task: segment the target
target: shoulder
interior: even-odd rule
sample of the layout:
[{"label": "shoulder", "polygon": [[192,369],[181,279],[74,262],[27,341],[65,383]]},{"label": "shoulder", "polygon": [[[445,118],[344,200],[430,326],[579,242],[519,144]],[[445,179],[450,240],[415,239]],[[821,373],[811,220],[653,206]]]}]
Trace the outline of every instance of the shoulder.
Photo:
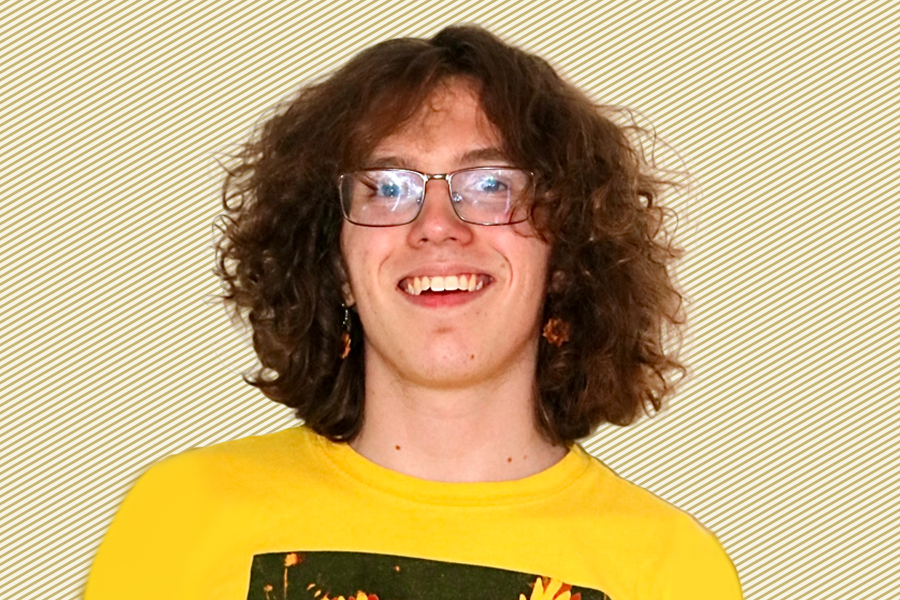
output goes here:
[{"label": "shoulder", "polygon": [[599,460],[595,459],[591,468],[602,510],[618,527],[626,550],[634,556],[639,579],[645,587],[646,597],[736,600],[741,598],[740,584],[735,567],[717,536],[694,516],[645,489],[619,476]]},{"label": "shoulder", "polygon": [[194,467],[228,468],[229,466],[238,467],[252,467],[256,465],[265,465],[280,466],[307,452],[310,445],[314,443],[314,434],[304,426],[300,426],[266,434],[246,437],[199,448],[190,449],[166,458],[156,464],[153,468],[163,471]]},{"label": "shoulder", "polygon": [[164,597],[166,591],[157,587],[177,588],[181,581],[191,580],[186,565],[194,565],[207,539],[218,539],[215,532],[228,529],[228,524],[253,514],[248,506],[264,511],[270,497],[277,501],[279,496],[269,491],[285,488],[285,477],[306,473],[304,464],[309,461],[312,440],[309,431],[301,427],[185,451],[157,462],[140,477],[125,497],[101,544],[92,567],[85,598],[117,598],[121,589],[129,589],[137,579],[146,580],[148,572],[155,574],[154,585],[146,588],[139,597]]},{"label": "shoulder", "polygon": [[656,536],[668,537],[677,533],[709,534],[708,530],[698,521],[685,511],[644,488],[620,476],[603,462],[580,447],[577,449],[586,456],[589,463],[586,474],[591,486],[592,506],[599,502],[603,512],[608,515],[613,515],[624,521],[640,524]]},{"label": "shoulder", "polygon": [[200,448],[191,449],[163,459],[153,465],[140,477],[129,495],[150,496],[170,495],[176,491],[180,506],[193,499],[200,502],[210,496],[219,498],[223,494],[232,494],[247,486],[264,486],[266,481],[280,481],[310,466],[314,441],[312,432],[303,426],[268,434],[248,437]]}]

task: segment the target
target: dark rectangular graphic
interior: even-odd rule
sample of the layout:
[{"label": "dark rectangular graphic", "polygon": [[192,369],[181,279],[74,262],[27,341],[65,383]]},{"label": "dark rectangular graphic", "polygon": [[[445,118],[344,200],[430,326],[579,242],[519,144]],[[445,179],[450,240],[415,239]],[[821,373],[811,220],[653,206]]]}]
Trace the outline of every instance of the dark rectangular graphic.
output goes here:
[{"label": "dark rectangular graphic", "polygon": [[351,552],[298,552],[256,555],[253,560],[247,600],[586,600],[612,600],[605,593],[593,589],[573,586],[559,579],[487,567],[387,555]]}]

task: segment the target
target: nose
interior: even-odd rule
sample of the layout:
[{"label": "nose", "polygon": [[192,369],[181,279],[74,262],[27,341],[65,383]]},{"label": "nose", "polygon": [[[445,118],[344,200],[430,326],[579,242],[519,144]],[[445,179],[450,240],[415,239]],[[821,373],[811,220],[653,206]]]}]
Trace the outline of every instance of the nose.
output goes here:
[{"label": "nose", "polygon": [[473,234],[471,225],[461,220],[456,213],[451,203],[448,183],[443,180],[432,180],[426,183],[424,202],[419,216],[412,222],[409,234],[409,240],[412,245],[419,245],[426,242],[441,243],[448,241],[454,241],[465,244],[471,241]]}]

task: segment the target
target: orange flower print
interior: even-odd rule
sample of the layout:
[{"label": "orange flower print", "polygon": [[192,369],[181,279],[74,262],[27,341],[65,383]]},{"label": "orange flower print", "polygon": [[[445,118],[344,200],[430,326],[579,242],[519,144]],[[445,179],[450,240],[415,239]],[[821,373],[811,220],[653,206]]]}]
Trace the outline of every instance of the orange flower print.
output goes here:
[{"label": "orange flower print", "polygon": [[[578,593],[571,595],[571,585],[563,582],[562,580],[554,578],[548,578],[545,585],[544,578],[539,577],[535,581],[532,593],[529,600],[580,600],[582,594]],[[521,593],[519,600],[526,600],[525,595]]]},{"label": "orange flower print", "polygon": [[[318,600],[379,600],[378,594],[368,594],[362,590],[358,590],[356,595],[350,595],[345,598],[343,595],[332,597],[327,593]],[[318,598],[322,591],[321,589],[317,589],[314,594],[314,597]],[[306,589],[311,590],[315,587],[315,583],[310,583]]]}]

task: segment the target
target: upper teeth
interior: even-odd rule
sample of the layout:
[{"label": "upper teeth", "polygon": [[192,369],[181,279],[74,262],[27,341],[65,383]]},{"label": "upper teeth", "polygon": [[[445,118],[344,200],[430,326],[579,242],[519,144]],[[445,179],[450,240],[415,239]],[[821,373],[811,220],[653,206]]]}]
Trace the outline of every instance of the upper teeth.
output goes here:
[{"label": "upper teeth", "polygon": [[485,277],[475,274],[463,274],[459,275],[439,276],[419,276],[406,279],[403,288],[408,293],[412,295],[418,295],[427,290],[430,290],[434,292],[455,291],[459,290],[472,292],[483,288],[485,281]]}]

